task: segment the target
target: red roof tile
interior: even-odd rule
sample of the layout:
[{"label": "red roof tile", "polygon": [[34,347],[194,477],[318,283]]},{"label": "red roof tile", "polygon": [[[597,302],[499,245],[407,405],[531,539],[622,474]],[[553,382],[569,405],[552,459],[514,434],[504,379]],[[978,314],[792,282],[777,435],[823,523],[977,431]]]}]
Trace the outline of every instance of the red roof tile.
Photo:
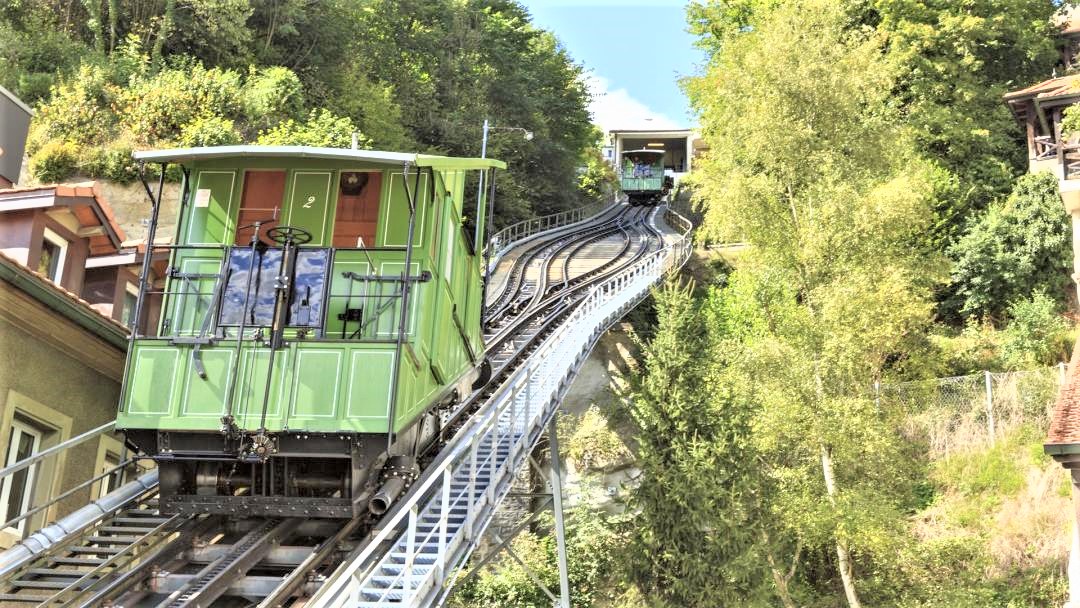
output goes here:
[{"label": "red roof tile", "polygon": [[1007,102],[1023,100],[1034,98],[1044,99],[1067,95],[1080,94],[1080,74],[1073,74],[1043,81],[1025,88],[1007,93],[1004,97]]},{"label": "red roof tile", "polygon": [[1080,364],[1080,342],[1074,348],[1064,383],[1059,391],[1051,419],[1046,445],[1057,445],[1080,444]]},{"label": "red roof tile", "polygon": [[65,184],[52,184],[28,187],[20,187],[0,189],[0,200],[6,195],[15,195],[39,192],[57,197],[77,198],[86,199],[86,203],[96,207],[104,221],[100,223],[105,226],[114,234],[117,248],[126,238],[125,234],[116,219],[111,207],[101,193],[95,181]]}]

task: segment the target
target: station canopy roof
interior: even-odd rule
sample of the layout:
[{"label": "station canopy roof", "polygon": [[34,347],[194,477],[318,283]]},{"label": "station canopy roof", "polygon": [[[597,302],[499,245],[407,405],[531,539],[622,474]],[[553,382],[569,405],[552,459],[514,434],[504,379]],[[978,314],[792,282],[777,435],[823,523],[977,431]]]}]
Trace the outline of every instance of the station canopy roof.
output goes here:
[{"label": "station canopy roof", "polygon": [[430,167],[438,169],[473,169],[494,168],[505,169],[505,163],[496,159],[482,158],[452,157],[426,154],[300,146],[276,146],[236,145],[139,151],[132,154],[136,160],[157,163],[181,163],[193,161],[232,158],[299,158],[341,161],[391,166],[399,166],[407,162],[419,167]]}]

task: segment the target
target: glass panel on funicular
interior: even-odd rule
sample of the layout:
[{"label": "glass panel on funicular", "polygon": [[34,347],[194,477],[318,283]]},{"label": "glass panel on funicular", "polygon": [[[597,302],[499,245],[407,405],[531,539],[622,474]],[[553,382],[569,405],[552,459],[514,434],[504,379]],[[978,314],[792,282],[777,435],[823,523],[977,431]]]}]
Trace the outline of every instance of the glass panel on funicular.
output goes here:
[{"label": "glass panel on funicular", "polygon": [[277,248],[267,249],[255,249],[253,260],[252,249],[245,247],[233,247],[229,259],[229,269],[228,278],[222,300],[219,324],[226,326],[239,326],[242,318],[244,326],[270,326],[272,319],[275,295],[275,280],[281,268],[282,250]]},{"label": "glass panel on funicular", "polygon": [[[219,324],[223,326],[239,326],[242,318],[244,325],[250,327],[271,325],[273,316],[276,278],[281,269],[283,250],[279,248],[256,249],[253,264],[251,248],[234,247],[229,262],[229,275],[222,301]],[[296,265],[293,283],[294,287],[287,317],[287,325],[291,327],[321,327],[321,322],[326,276],[329,266],[329,250],[300,248],[297,252]]]},{"label": "glass panel on funicular", "polygon": [[292,327],[321,327],[324,292],[329,265],[330,253],[328,249],[314,249],[300,248],[297,253],[294,286],[288,319],[288,325]]}]

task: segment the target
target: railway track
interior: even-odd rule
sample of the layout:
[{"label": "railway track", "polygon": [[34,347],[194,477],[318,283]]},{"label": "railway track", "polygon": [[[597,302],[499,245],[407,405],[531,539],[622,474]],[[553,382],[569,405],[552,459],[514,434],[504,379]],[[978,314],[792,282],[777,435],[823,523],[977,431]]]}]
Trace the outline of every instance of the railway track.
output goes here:
[{"label": "railway track", "polygon": [[[0,572],[0,606],[204,607],[233,605],[266,607],[291,605],[297,597],[310,596],[333,567],[384,533],[378,525],[365,536],[359,521],[252,518],[236,520],[221,516],[166,516],[158,513],[155,492],[150,490],[87,527],[54,539],[51,546]],[[493,369],[492,378],[445,417],[439,449],[452,444],[455,435],[554,327],[558,326],[593,287],[663,246],[663,238],[653,224],[656,209],[615,206],[586,223],[534,238],[514,261],[509,277],[489,310],[485,340]],[[606,259],[587,270],[574,274],[571,265],[599,246],[615,250]],[[433,450],[428,462],[440,456]]]}]

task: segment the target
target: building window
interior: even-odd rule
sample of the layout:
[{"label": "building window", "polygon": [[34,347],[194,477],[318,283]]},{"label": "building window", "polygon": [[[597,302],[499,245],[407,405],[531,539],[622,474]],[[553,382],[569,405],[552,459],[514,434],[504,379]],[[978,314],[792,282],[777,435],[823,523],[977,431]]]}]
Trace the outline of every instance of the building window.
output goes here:
[{"label": "building window", "polygon": [[102,462],[97,473],[99,475],[110,473],[99,480],[97,498],[101,498],[117,488],[120,476],[118,471],[113,471],[119,466],[120,458],[111,452],[108,452]]},{"label": "building window", "polygon": [[125,291],[123,297],[121,312],[121,321],[125,326],[132,327],[134,323],[134,317],[138,296],[138,285],[128,282],[125,287]]},{"label": "building window", "polygon": [[68,246],[68,242],[49,228],[45,228],[42,241],[41,252],[37,271],[59,285],[63,274],[64,264]]},{"label": "building window", "polygon": [[[31,466],[17,472],[4,479],[0,492],[0,510],[3,514],[3,521],[10,521],[28,510],[30,506],[34,484],[34,467]],[[41,431],[17,419],[12,421],[11,432],[4,467],[12,466],[40,451],[43,435]],[[10,528],[21,534],[26,521],[22,520]]]}]

